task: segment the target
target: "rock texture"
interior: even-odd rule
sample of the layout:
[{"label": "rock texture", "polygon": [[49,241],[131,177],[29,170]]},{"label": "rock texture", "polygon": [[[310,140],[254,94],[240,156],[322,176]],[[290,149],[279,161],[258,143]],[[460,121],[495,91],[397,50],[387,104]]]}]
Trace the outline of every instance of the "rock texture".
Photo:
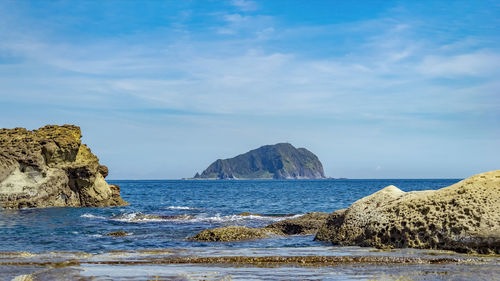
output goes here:
[{"label": "rock texture", "polygon": [[327,218],[329,215],[326,213],[314,212],[303,215],[297,218],[284,220],[276,223],[271,224],[263,228],[251,228],[239,226],[222,227],[204,230],[188,239],[195,241],[220,242],[239,241],[267,238],[278,235],[304,235],[316,233],[321,226],[325,223]]},{"label": "rock texture", "polygon": [[315,234],[318,230],[318,229],[324,225],[329,214],[320,212],[313,212],[304,215],[297,218],[292,219],[288,219],[271,224],[265,227],[265,229],[272,229],[281,233],[285,235],[298,235]]},{"label": "rock texture", "polygon": [[274,145],[267,145],[229,159],[218,160],[211,164],[201,175],[197,173],[194,178],[203,179],[273,179],[314,179],[325,178],[323,168],[321,163],[316,155],[304,148],[296,148],[288,143],[281,143]]},{"label": "rock texture", "polygon": [[85,144],[81,144],[81,132],[79,127],[70,125],[59,126],[49,125],[36,130],[29,131],[23,128],[7,129],[0,129],[0,208],[51,207],[61,207],[65,206],[84,207],[122,206],[127,204],[120,196],[120,188],[116,185],[108,185],[104,179],[108,172],[108,167],[99,164],[98,159]]},{"label": "rock texture", "polygon": [[270,230],[259,228],[252,228],[241,226],[232,226],[228,227],[222,227],[211,229],[204,230],[197,234],[189,238],[189,240],[197,241],[216,242],[224,242],[237,241],[258,239],[267,238],[275,234]]},{"label": "rock texture", "polygon": [[430,249],[441,249],[486,254],[494,253],[500,255],[500,170],[473,176],[448,187],[437,190],[425,191],[404,192],[393,186],[389,186],[352,204],[349,208],[336,211],[329,216],[326,223],[318,232],[316,239],[326,241],[339,245],[348,245],[371,246],[382,248],[391,247],[402,248],[406,247]]}]

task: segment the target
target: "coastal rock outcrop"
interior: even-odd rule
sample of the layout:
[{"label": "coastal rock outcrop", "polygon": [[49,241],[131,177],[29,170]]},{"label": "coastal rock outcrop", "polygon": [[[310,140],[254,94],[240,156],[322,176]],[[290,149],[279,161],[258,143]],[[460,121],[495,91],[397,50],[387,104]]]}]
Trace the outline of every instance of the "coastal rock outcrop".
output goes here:
[{"label": "coastal rock outcrop", "polygon": [[436,190],[404,192],[393,186],[389,186],[352,204],[349,208],[335,211],[328,217],[324,226],[320,228],[315,239],[330,242],[337,245],[348,245],[371,246],[381,248],[407,248],[438,249],[487,254],[494,253],[500,255],[500,170],[473,176],[448,187]]},{"label": "coastal rock outcrop", "polygon": [[283,236],[288,235],[302,235],[315,234],[318,230],[326,221],[329,214],[318,212],[312,212],[296,218],[288,219],[268,225],[262,228],[252,228],[240,226],[221,227],[217,228],[204,230],[197,234],[189,238],[189,240],[197,241],[218,242],[240,241],[267,238],[273,236],[279,235]]},{"label": "coastal rock outcrop", "polygon": [[274,232],[279,231],[277,232],[286,235],[298,235],[315,234],[318,230],[318,229],[324,225],[329,214],[320,212],[311,212],[297,218],[283,220],[269,225],[264,228],[267,229],[273,229]]},{"label": "coastal rock outcrop", "polygon": [[296,148],[288,143],[279,143],[275,145],[266,145],[229,159],[220,159],[211,164],[201,175],[197,173],[194,178],[197,179],[318,179],[325,178],[323,167],[317,156],[305,148]]},{"label": "coastal rock outcrop", "polygon": [[99,164],[99,160],[86,145],[81,143],[81,131],[79,127],[71,125],[58,126],[54,125],[49,125],[36,130],[30,131],[23,128],[7,129],[0,129],[0,208],[11,208],[62,207],[66,206],[75,207],[91,207],[120,206],[129,204],[120,197],[120,188],[116,185],[110,185],[105,181],[108,171],[107,167]]}]

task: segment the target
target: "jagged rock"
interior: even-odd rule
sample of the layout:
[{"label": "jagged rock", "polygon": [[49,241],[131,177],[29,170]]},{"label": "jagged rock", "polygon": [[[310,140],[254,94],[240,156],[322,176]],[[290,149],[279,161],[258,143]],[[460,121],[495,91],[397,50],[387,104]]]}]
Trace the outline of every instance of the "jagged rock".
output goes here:
[{"label": "jagged rock", "polygon": [[329,216],[326,223],[318,232],[316,239],[339,245],[349,245],[370,246],[382,248],[393,247],[402,248],[407,247],[427,249],[439,249],[452,250],[460,252],[475,252],[484,254],[493,253],[500,254],[500,170],[473,176],[448,187],[437,190],[404,192],[393,186],[389,186],[367,197],[361,199],[352,204],[349,208],[336,211]]},{"label": "jagged rock", "polygon": [[7,129],[0,129],[0,208],[51,207],[61,207],[65,206],[78,207],[91,207],[120,206],[128,204],[120,196],[120,188],[116,185],[108,185],[104,178],[107,174],[107,167],[100,165],[98,159],[85,144],[81,144],[81,132],[79,127],[70,125],[59,126],[49,125],[36,130],[30,131],[23,128]]},{"label": "jagged rock", "polygon": [[294,235],[301,234],[299,235],[310,234],[315,234],[318,230],[325,223],[327,218],[329,214],[320,212],[312,212],[299,217],[294,219],[288,219],[271,224],[265,227],[267,229],[273,229],[278,231],[286,235]]},{"label": "jagged rock", "polygon": [[279,179],[320,179],[325,177],[322,165],[317,156],[303,147],[297,149],[288,143],[279,143],[275,145],[267,145],[229,159],[220,159],[211,164],[201,175],[197,173],[193,178],[202,179]]}]

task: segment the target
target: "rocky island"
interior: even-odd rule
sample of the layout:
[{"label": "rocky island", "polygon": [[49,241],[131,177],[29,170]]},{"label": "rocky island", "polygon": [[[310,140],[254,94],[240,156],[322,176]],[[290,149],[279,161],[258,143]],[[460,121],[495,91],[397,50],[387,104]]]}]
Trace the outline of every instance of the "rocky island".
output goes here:
[{"label": "rocky island", "polygon": [[71,125],[58,126],[54,125],[49,125],[36,130],[30,131],[23,128],[7,129],[0,129],[0,208],[9,208],[13,209],[22,208],[53,207],[94,207],[121,206],[129,204],[120,197],[120,188],[116,185],[110,185],[104,180],[108,173],[108,167],[99,164],[99,160],[86,145],[81,143],[81,131],[79,127]]},{"label": "rocky island", "polygon": [[296,148],[288,143],[280,143],[273,145],[266,145],[229,159],[218,159],[203,171],[201,175],[197,173],[194,178],[197,179],[320,179],[325,178],[323,167],[317,156],[305,148]]}]

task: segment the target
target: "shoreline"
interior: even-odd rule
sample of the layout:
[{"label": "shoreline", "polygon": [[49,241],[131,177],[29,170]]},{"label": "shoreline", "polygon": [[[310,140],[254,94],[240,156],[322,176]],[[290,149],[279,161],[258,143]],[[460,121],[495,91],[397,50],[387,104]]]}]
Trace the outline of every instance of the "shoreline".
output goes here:
[{"label": "shoreline", "polygon": [[486,256],[459,254],[448,251],[404,249],[394,250],[379,250],[372,248],[323,246],[325,247],[265,248],[241,249],[212,247],[148,249],[126,250],[92,254],[83,252],[46,252],[37,254],[26,252],[0,252],[0,273],[5,278],[0,280],[90,280],[94,278],[110,278],[114,280],[205,280],[230,280],[267,279],[271,278],[291,280],[320,280],[325,279],[342,280],[354,278],[358,280],[371,280],[375,279],[394,280],[404,277],[413,280],[438,278],[443,275],[470,280],[470,276],[500,277],[500,255]]}]

